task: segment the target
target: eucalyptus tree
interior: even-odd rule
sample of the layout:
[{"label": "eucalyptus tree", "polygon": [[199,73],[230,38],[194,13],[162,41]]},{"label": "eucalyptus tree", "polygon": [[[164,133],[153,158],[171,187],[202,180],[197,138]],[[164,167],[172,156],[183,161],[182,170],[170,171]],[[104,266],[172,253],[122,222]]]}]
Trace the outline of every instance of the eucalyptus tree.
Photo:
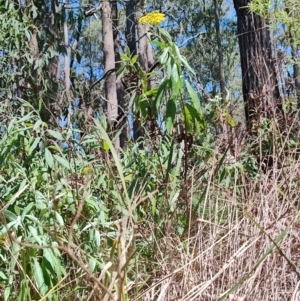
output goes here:
[{"label": "eucalyptus tree", "polygon": [[272,1],[266,2],[259,0],[253,0],[249,5],[250,10],[262,16],[269,21],[269,26],[272,33],[272,43],[274,46],[274,59],[276,59],[279,67],[279,73],[281,80],[281,85],[282,93],[286,95],[289,99],[289,101],[296,96],[297,100],[297,107],[300,108],[300,79],[299,66],[300,62],[299,57],[300,38],[299,40],[300,32],[299,28],[300,22],[300,15],[299,0]]},{"label": "eucalyptus tree", "polygon": [[[113,24],[112,17],[112,5],[109,0],[102,2],[102,16],[103,30],[102,34],[103,38],[104,64],[106,74],[105,83],[105,96],[107,103],[107,116],[111,129],[118,116],[118,101],[117,94],[116,75],[115,70],[116,64],[115,60],[114,45]],[[118,137],[114,139],[116,149],[119,149],[120,144],[119,139]]]},{"label": "eucalyptus tree", "polygon": [[272,55],[271,39],[267,21],[262,16],[255,12],[251,12],[248,7],[250,0],[234,0],[234,4],[237,16],[238,34],[241,62],[243,85],[242,83],[247,130],[251,133],[254,122],[259,123],[261,117],[273,118],[284,115],[283,106],[278,84],[278,78],[276,73],[275,62]]},{"label": "eucalyptus tree", "polygon": [[[5,1],[2,6],[6,12],[2,16],[6,18],[6,25],[1,27],[3,32],[8,25],[10,28],[6,34],[6,41],[1,44],[3,58],[10,60],[10,69],[8,73],[12,80],[8,84],[13,92],[14,96],[28,100],[35,108],[40,110],[41,117],[45,122],[54,124],[57,122],[56,115],[58,107],[54,104],[58,102],[58,76],[57,78],[59,68],[58,51],[61,44],[57,42],[57,38],[62,29],[62,7],[55,1],[34,1],[26,3],[21,2]],[[18,26],[22,23],[24,24],[24,29]],[[14,52],[14,57],[10,56]]]}]

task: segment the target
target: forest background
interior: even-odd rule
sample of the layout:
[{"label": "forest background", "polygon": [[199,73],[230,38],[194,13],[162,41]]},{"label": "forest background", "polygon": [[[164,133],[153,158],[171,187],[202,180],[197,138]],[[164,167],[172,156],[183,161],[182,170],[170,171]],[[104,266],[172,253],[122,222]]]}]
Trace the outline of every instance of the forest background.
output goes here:
[{"label": "forest background", "polygon": [[262,300],[300,300],[299,184],[299,138],[300,76],[299,72],[300,16],[300,0],[249,0],[157,1],[135,0],[114,1],[0,0],[0,215],[0,300],[182,300],[224,300],[239,301]]}]

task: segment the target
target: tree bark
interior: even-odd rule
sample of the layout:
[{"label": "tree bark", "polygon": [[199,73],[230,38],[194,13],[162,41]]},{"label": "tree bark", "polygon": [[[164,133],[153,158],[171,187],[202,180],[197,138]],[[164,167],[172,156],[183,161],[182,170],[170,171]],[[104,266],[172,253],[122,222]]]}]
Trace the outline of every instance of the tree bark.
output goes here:
[{"label": "tree bark", "polygon": [[238,36],[240,52],[242,72],[242,87],[245,106],[246,125],[249,133],[253,133],[253,125],[255,121],[258,125],[261,117],[273,118],[283,116],[283,107],[278,86],[274,60],[272,58],[272,53],[270,35],[268,26],[263,18],[257,14],[250,12],[247,6],[251,0],[234,0],[234,4],[237,16],[238,30]]},{"label": "tree bark", "polygon": [[[117,80],[116,83],[117,94],[118,106],[118,122],[117,127],[122,129],[120,135],[120,148],[124,148],[128,139],[127,115],[127,110],[125,100],[125,94],[124,87],[120,80]],[[115,63],[115,68],[118,69],[121,67],[120,46],[120,37],[118,29],[118,18],[117,1],[112,1],[112,10],[113,32],[114,47]]]},{"label": "tree bark", "polygon": [[136,28],[135,9],[135,0],[129,0],[126,4],[126,39],[127,45],[129,48],[131,55],[133,56],[137,53],[136,38]]},{"label": "tree bark", "polygon": [[[145,26],[141,24],[137,24],[137,20],[143,15],[144,5],[145,0],[129,0],[126,5],[127,29],[126,36],[127,44],[130,50],[132,56],[138,53],[138,59],[141,66],[146,72],[151,68],[154,63],[154,59],[153,50],[149,42],[149,37]],[[139,114],[134,116],[133,127],[133,137],[135,141],[140,140],[144,135],[144,127],[147,131],[151,131],[152,125],[152,121],[150,107],[149,110],[148,119],[145,125],[141,123]],[[154,84],[153,80],[149,78],[149,89],[151,89]],[[142,147],[142,142],[139,146]],[[138,46],[136,45],[138,40]]]},{"label": "tree bark", "polygon": [[[103,35],[103,44],[105,71],[106,72],[115,68],[114,40],[113,39],[113,28],[111,14],[111,5],[109,1],[104,1],[102,5],[102,13]],[[115,123],[118,116],[118,104],[117,100],[116,77],[116,72],[111,72],[106,75],[105,81],[105,93],[107,104],[107,115],[109,124],[111,129],[113,129],[113,124]],[[118,152],[120,145],[119,138],[114,139],[114,146]]]},{"label": "tree bark", "polygon": [[[288,32],[289,40],[291,48],[291,55],[293,62],[293,77],[297,100],[297,107],[299,110],[300,106],[300,73],[299,66],[298,61],[299,63],[298,49],[297,45],[295,42],[295,34],[293,31],[292,25],[290,23],[288,26]],[[293,18],[295,21],[298,16],[295,15],[295,12],[293,8],[291,10],[290,6],[293,4],[288,1],[287,2],[286,9],[285,9],[287,14],[292,18]]]},{"label": "tree bark", "polygon": [[[137,4],[135,0],[129,0],[126,5],[126,39],[127,45],[129,48],[131,56],[133,56],[137,54],[137,41],[136,37],[137,17],[136,10],[137,12]],[[141,137],[143,136],[143,131],[141,127],[139,115],[135,116],[133,116],[134,120],[132,125],[133,129],[133,137],[134,141],[136,141]]]},{"label": "tree bark", "polygon": [[214,6],[215,22],[216,34],[218,49],[219,70],[220,78],[220,90],[223,102],[226,98],[225,81],[224,61],[222,46],[222,41],[220,29],[220,24],[219,9],[219,5],[217,0],[214,0]]}]

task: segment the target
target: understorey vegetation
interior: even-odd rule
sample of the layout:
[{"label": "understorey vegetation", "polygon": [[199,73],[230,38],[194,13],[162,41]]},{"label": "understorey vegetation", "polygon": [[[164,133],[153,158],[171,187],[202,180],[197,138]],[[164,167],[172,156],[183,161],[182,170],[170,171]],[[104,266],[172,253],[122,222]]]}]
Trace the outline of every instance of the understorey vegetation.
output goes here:
[{"label": "understorey vegetation", "polygon": [[99,1],[0,1],[0,293],[0,299],[6,301],[130,300],[135,301],[199,300],[234,301],[278,300],[295,301],[300,299],[300,211],[299,60],[298,56],[300,11],[296,0],[276,1],[187,1]]}]

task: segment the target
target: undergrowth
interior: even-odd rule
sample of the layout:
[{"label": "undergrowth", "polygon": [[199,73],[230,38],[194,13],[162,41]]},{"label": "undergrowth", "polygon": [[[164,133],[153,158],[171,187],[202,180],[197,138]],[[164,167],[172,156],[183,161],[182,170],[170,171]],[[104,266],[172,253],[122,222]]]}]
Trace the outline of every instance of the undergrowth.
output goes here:
[{"label": "undergrowth", "polygon": [[300,250],[299,235],[300,222],[299,217],[299,140],[296,121],[284,135],[277,130],[276,122],[266,122],[253,140],[243,138],[243,129],[230,129],[229,137],[216,136],[211,130],[194,139],[192,147],[186,152],[185,141],[178,142],[171,135],[155,139],[147,138],[143,149],[131,142],[120,155],[114,150],[113,144],[97,119],[92,120],[86,126],[86,132],[74,136],[74,129],[50,130],[29,104],[23,102],[21,112],[14,117],[2,106],[1,115],[5,121],[1,126],[0,155],[1,226],[0,231],[0,292],[1,300],[166,300],[190,301],[195,300],[299,300],[299,270],[298,266]]}]

